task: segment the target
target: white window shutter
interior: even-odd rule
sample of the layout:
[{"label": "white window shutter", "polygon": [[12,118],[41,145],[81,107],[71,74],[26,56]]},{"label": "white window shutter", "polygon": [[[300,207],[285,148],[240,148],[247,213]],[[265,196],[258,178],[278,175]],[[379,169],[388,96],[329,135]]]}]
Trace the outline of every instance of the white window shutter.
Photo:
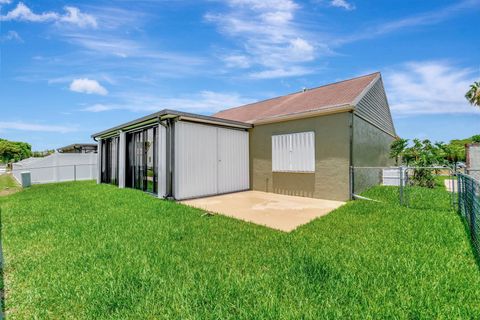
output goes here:
[{"label": "white window shutter", "polygon": [[272,137],[272,171],[277,172],[315,172],[315,136],[314,132],[301,132],[301,133],[274,135]]}]

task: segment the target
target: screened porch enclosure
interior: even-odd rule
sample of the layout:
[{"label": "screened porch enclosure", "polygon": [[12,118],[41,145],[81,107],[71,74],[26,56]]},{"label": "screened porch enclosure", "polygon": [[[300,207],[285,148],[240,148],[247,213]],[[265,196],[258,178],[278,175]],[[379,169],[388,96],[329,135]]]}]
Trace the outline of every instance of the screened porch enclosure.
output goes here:
[{"label": "screened porch enclosure", "polygon": [[119,136],[102,140],[101,155],[101,182],[116,185],[118,185],[119,171]]},{"label": "screened porch enclosure", "polygon": [[126,134],[127,153],[126,158],[126,166],[125,187],[137,189],[150,193],[157,194],[158,192],[158,158],[157,153],[158,131],[158,127],[155,126]]},{"label": "screened porch enclosure", "polygon": [[[91,136],[98,141],[99,159],[102,163],[108,163],[109,145],[111,137],[116,137],[118,173],[116,177],[118,187],[136,189],[163,198],[179,200],[194,198],[249,189],[249,136],[248,129],[253,126],[240,122],[235,122],[204,116],[167,110],[117,126]],[[98,175],[97,183],[107,182]]]}]

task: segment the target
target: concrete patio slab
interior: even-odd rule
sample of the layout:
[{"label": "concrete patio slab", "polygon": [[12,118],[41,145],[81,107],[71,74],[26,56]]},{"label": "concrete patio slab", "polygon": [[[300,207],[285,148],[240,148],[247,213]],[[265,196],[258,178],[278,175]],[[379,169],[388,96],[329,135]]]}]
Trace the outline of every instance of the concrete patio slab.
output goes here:
[{"label": "concrete patio slab", "polygon": [[209,212],[216,213],[261,225],[282,231],[289,232],[304,224],[309,222],[314,219],[325,215],[344,204],[344,202],[285,195],[255,191],[240,192],[210,197],[181,201],[181,203],[202,209]]}]

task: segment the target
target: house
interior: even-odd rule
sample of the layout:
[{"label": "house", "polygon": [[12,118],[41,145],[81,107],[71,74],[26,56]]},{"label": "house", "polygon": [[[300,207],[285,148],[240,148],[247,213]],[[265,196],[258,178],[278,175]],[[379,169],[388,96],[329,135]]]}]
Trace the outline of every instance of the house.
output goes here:
[{"label": "house", "polygon": [[474,178],[480,181],[480,143],[471,143],[465,145],[466,155],[466,172]]},{"label": "house", "polygon": [[350,167],[376,167],[390,165],[389,148],[396,135],[380,72],[367,75],[263,101],[221,111],[211,116],[205,116],[169,110],[165,110],[92,135],[98,143],[100,169],[98,181],[139,189],[165,197],[185,199],[250,189],[284,194],[335,200],[346,200],[351,198],[353,188],[358,192],[380,181],[376,172],[352,174]]},{"label": "house", "polygon": [[75,144],[71,144],[60,148],[57,148],[57,152],[62,153],[96,153],[97,151],[97,144],[87,143],[79,143]]}]

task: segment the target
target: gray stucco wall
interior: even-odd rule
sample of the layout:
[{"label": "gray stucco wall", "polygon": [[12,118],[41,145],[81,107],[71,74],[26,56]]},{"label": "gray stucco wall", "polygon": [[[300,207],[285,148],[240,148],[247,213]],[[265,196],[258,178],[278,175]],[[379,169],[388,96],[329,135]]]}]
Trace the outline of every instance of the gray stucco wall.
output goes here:
[{"label": "gray stucco wall", "polygon": [[[394,160],[389,158],[390,145],[395,138],[355,115],[354,114],[353,125],[353,129],[352,163],[354,167],[382,167],[394,165]],[[381,183],[382,173],[380,169],[356,169],[354,171],[354,193],[358,194],[370,187]]]},{"label": "gray stucco wall", "polygon": [[[309,197],[336,200],[349,200],[349,195],[350,129],[351,113],[347,112],[305,119],[261,125],[257,125],[250,130],[250,160],[251,188],[254,190]],[[315,131],[315,173],[286,173],[272,172],[272,152],[271,139],[272,135],[301,132]]]}]

